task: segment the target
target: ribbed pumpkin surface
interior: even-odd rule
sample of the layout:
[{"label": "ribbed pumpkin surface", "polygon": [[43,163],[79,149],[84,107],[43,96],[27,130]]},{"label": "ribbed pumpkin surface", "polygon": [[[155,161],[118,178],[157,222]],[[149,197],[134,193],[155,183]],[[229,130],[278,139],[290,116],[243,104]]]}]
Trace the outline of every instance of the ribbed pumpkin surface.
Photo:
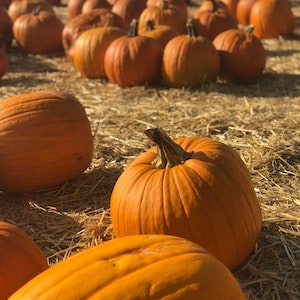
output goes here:
[{"label": "ribbed pumpkin surface", "polygon": [[127,168],[118,179],[111,196],[111,214],[114,233],[118,237],[136,234],[169,234],[184,237],[197,243],[211,252],[229,268],[233,269],[244,261],[253,249],[260,233],[262,223],[260,209],[250,178],[247,168],[236,152],[229,146],[207,138],[195,137],[188,137],[175,140],[186,152],[195,152],[185,162],[170,168],[157,168],[152,162],[157,154],[157,149],[153,148],[137,157]]},{"label": "ribbed pumpkin surface", "polygon": [[47,260],[43,255],[41,251],[31,238],[21,230],[13,225],[4,221],[0,221],[0,299],[5,300],[13,293],[28,281],[35,276],[48,268]]},{"label": "ribbed pumpkin surface", "polygon": [[93,152],[93,140],[89,121],[86,115],[84,108],[77,98],[69,94],[55,91],[39,91],[31,93],[19,95],[0,101],[0,190],[11,193],[19,193],[30,192],[48,188],[61,184],[81,174],[90,164]]},{"label": "ribbed pumpkin surface", "polygon": [[212,299],[233,300],[245,299],[237,281],[225,266],[199,246],[186,240],[177,237],[158,235],[139,235],[115,239],[81,252],[61,262],[42,273],[29,282],[13,295],[9,300],[24,300],[28,299],[51,300],[108,299],[112,300],[129,299],[180,299],[184,300],[203,299],[208,300]]}]

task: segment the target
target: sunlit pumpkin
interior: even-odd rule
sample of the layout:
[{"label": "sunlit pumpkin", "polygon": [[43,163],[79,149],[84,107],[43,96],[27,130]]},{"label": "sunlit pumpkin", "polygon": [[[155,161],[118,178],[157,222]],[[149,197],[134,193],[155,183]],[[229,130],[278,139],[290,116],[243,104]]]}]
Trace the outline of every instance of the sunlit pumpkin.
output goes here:
[{"label": "sunlit pumpkin", "polygon": [[247,167],[233,148],[223,143],[205,137],[183,137],[174,141],[161,129],[147,129],[146,135],[158,145],[141,154],[130,163],[118,179],[112,192],[110,208],[113,229],[116,237],[138,234],[168,234],[183,237],[195,242],[207,249],[229,268],[233,269],[245,261],[254,248],[261,230],[262,222],[261,212]]}]

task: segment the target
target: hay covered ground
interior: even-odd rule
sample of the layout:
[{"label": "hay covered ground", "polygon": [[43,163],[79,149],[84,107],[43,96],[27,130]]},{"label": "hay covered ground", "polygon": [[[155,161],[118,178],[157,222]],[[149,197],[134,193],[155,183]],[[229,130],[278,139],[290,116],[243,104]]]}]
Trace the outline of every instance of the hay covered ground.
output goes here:
[{"label": "hay covered ground", "polygon": [[[124,89],[104,81],[84,79],[62,53],[47,55],[25,55],[15,47],[9,50],[10,70],[0,81],[0,99],[27,92],[46,89],[55,89],[69,92],[77,97],[84,105],[92,127],[95,148],[93,161],[89,169],[81,176],[63,185],[44,192],[15,196],[0,194],[0,219],[13,223],[30,235],[48,258],[50,264],[54,264],[79,251],[113,238],[109,210],[110,193],[118,177],[130,161],[152,145],[143,132],[147,128],[159,126],[168,131],[173,138],[194,135],[207,136],[233,146],[248,166],[263,213],[263,229],[255,251],[241,267],[234,271],[248,299],[300,299],[300,194],[299,190],[300,136],[300,1],[290,1],[298,23],[294,36],[263,41],[268,57],[265,73],[256,83],[244,86],[220,83],[209,84],[194,90],[169,89],[163,86],[151,87],[142,86]],[[60,17],[67,23],[66,2],[61,7],[54,7]]]}]

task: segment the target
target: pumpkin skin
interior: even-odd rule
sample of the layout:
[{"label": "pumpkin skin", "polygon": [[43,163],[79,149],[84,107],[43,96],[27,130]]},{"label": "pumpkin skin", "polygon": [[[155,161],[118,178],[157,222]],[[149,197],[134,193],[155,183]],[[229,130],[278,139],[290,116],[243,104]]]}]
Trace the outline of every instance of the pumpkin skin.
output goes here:
[{"label": "pumpkin skin", "polygon": [[73,61],[74,65],[79,72],[88,78],[105,78],[106,76],[104,68],[104,56],[107,49],[111,42],[120,37],[126,35],[126,31],[120,28],[116,27],[108,26],[103,27],[92,28],[85,31],[81,34],[75,42],[74,46],[73,55]]},{"label": "pumpkin skin", "polygon": [[89,12],[94,9],[100,8],[111,9],[112,7],[111,3],[110,5],[106,0],[85,0],[82,6],[81,14],[82,13],[84,13]]},{"label": "pumpkin skin", "polygon": [[[9,300],[44,299],[55,299],[59,300],[72,299],[82,300],[87,299],[122,299],[126,300],[137,299],[141,300],[162,299],[194,300],[199,299],[213,300],[217,299],[232,300],[244,300],[245,298],[238,283],[229,270],[214,257],[198,245],[179,237],[160,235],[138,235],[114,239],[80,252],[57,264],[37,276],[12,295]],[[88,276],[89,280],[82,280]]]},{"label": "pumpkin skin", "polygon": [[221,66],[219,76],[218,74],[219,79],[229,82],[239,83],[243,84],[250,83],[258,79],[262,74],[265,68],[267,56],[265,49],[261,41],[252,34],[253,27],[249,27],[244,29],[233,29],[222,32],[212,41],[218,51],[220,56],[220,64]]},{"label": "pumpkin skin", "polygon": [[250,12],[253,5],[257,0],[239,0],[237,4],[236,13],[236,19],[240,24],[244,25],[248,25],[250,24],[249,22]]},{"label": "pumpkin skin", "polygon": [[81,14],[82,9],[83,5],[84,4],[86,0],[69,0],[67,4],[67,12],[70,19],[71,19],[75,17],[80,14]]},{"label": "pumpkin skin", "polygon": [[40,54],[48,53],[61,50],[63,49],[61,36],[63,31],[64,25],[60,19],[53,13],[45,10],[41,10],[37,7],[30,13],[24,14],[17,18],[13,24],[13,31],[14,37],[18,45],[25,53]]},{"label": "pumpkin skin", "polygon": [[293,33],[295,25],[295,18],[292,11],[290,6],[288,0],[257,0],[253,5],[251,9],[249,19],[249,23],[255,27],[253,34],[261,39],[275,38],[281,35],[290,35]]},{"label": "pumpkin skin", "polygon": [[179,88],[184,87],[194,87],[202,85],[203,83],[216,80],[218,74],[220,69],[220,57],[211,40],[201,36],[197,36],[192,25],[188,24],[189,35],[180,35],[170,40],[165,46],[162,61],[162,78],[164,83],[171,87],[175,87]]},{"label": "pumpkin skin", "polygon": [[13,0],[8,9],[8,13],[13,23],[20,16],[24,14],[31,13],[35,7],[40,6],[41,10],[45,10],[54,13],[54,11],[53,7],[50,2],[49,2],[45,0]]},{"label": "pumpkin skin", "polygon": [[77,98],[69,94],[56,91],[38,91],[30,93],[17,95],[0,101],[0,190],[12,194],[19,194],[27,192],[33,192],[53,187],[64,183],[80,175],[91,163],[93,151],[93,139],[89,121],[82,105]]},{"label": "pumpkin skin", "polygon": [[5,300],[18,289],[35,276],[48,268],[48,264],[46,259],[37,245],[27,234],[17,227],[5,221],[0,221],[0,299]]},{"label": "pumpkin skin", "polygon": [[[243,263],[254,248],[261,230],[262,220],[260,208],[247,168],[236,152],[231,147],[217,141],[201,137],[185,137],[174,140],[176,147],[170,142],[163,141],[160,133],[160,142],[164,149],[158,153],[173,153],[167,160],[161,155],[157,155],[156,147],[151,148],[134,159],[128,166],[118,179],[112,192],[110,206],[113,230],[116,237],[138,234],[167,234],[179,236],[190,240],[202,246],[214,255],[231,270]],[[157,166],[153,163],[157,161],[167,162],[167,166]],[[182,150],[177,151],[178,144]]]},{"label": "pumpkin skin", "polygon": [[163,49],[160,43],[154,39],[146,36],[138,35],[137,30],[137,20],[133,20],[127,36],[121,37],[113,41],[107,48],[104,58],[104,69],[108,79],[111,82],[117,84],[122,87],[127,87],[145,84],[154,84],[160,82],[161,78],[161,64]]},{"label": "pumpkin skin", "polygon": [[62,42],[66,57],[73,63],[73,48],[75,41],[80,35],[80,34],[86,30],[97,27],[110,26],[115,26],[126,30],[127,26],[124,20],[116,14],[112,13],[110,9],[98,8],[86,13],[77,16],[73,18],[67,23],[63,29],[62,36]]}]

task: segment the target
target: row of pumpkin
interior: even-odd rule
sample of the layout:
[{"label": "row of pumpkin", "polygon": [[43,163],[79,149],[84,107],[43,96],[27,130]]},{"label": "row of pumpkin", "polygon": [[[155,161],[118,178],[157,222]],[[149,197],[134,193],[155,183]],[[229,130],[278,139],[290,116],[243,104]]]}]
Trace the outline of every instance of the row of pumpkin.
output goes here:
[{"label": "row of pumpkin", "polygon": [[[80,73],[89,78],[107,78],[110,82],[125,86],[163,82],[172,87],[189,87],[198,86],[207,81],[219,80],[240,83],[249,83],[257,79],[264,72],[266,61],[266,53],[261,38],[277,37],[278,35],[293,34],[295,19],[287,0],[268,0],[269,6],[264,6],[258,1],[254,3],[248,21],[243,23],[252,25],[245,28],[239,28],[237,18],[232,15],[224,3],[216,0],[203,1],[189,22],[186,3],[182,0],[162,0],[155,6],[146,7],[146,0],[143,6],[133,8],[134,0],[127,1],[127,10],[121,5],[123,0],[119,0],[110,8],[99,8],[90,6],[82,12],[85,2],[77,1],[77,16],[74,6],[68,5],[70,20],[66,25],[55,15],[52,5],[44,0],[20,0],[11,2],[7,12],[3,9],[1,19],[6,20],[6,26],[0,24],[0,33],[5,32],[6,46],[10,47],[13,37],[21,49],[28,53],[39,54],[64,49],[66,56]],[[8,56],[5,63],[5,53],[1,53],[3,69],[0,74],[4,75],[8,69]],[[119,5],[125,10],[133,13],[122,14],[120,9],[119,16],[114,9],[115,5]],[[16,3],[27,1],[23,14]],[[255,20],[268,22],[259,24]],[[263,16],[269,12],[271,16]],[[256,12],[258,16],[251,17]],[[277,20],[280,13],[280,22]]]},{"label": "row of pumpkin", "polygon": [[[262,227],[261,211],[247,167],[234,149],[226,144],[207,138],[195,136],[173,140],[160,127],[144,131],[148,138],[157,145],[136,157],[126,168],[116,182],[110,197],[110,210],[113,229],[116,239],[82,252],[49,268],[45,264],[41,255],[23,240],[14,237],[20,234],[8,225],[0,226],[0,277],[0,294],[3,300],[12,292],[21,287],[11,299],[86,299],[93,296],[97,299],[163,299],[245,299],[241,289],[230,271],[243,264],[255,247]],[[9,194],[21,194],[41,191],[63,184],[84,172],[92,162],[94,148],[90,124],[83,106],[75,96],[63,92],[53,91],[39,91],[14,96],[0,101],[0,190]],[[35,264],[39,266],[32,281],[20,284],[19,277],[35,268]],[[15,265],[23,266],[21,273]]]}]

